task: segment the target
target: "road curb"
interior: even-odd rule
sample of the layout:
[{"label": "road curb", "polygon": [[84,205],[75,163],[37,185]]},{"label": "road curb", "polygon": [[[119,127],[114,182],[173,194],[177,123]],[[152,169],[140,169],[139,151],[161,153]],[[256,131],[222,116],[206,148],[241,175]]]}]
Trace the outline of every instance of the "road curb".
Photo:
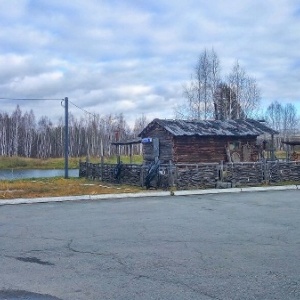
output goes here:
[{"label": "road curb", "polygon": [[229,188],[227,189],[215,189],[197,190],[190,190],[174,191],[174,196],[178,196],[193,195],[213,194],[224,193],[236,193],[241,192],[241,188]]},{"label": "road curb", "polygon": [[152,192],[130,193],[111,194],[93,195],[70,196],[56,197],[52,197],[30,198],[20,198],[14,199],[0,200],[0,206],[3,205],[30,204],[41,203],[59,202],[74,201],[100,200],[118,199],[127,198],[152,197],[166,196],[170,196],[170,191],[154,191]]},{"label": "road curb", "polygon": [[20,198],[14,199],[0,200],[0,206],[5,205],[30,204],[41,203],[61,202],[72,201],[88,201],[92,200],[94,201],[99,200],[120,199],[129,198],[152,197],[175,196],[202,195],[209,194],[229,193],[252,192],[276,191],[293,190],[299,190],[300,186],[296,185],[290,185],[286,186],[281,186],[259,187],[248,187],[238,188],[218,189],[194,190],[170,191],[155,191],[151,192],[131,193],[110,194],[94,195],[69,196],[57,197],[28,198]]}]

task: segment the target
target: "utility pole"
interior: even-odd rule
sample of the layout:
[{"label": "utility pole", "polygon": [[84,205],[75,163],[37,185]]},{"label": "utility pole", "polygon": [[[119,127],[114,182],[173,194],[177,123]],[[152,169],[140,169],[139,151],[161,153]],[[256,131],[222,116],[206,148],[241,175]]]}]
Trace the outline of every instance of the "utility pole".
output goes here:
[{"label": "utility pole", "polygon": [[65,158],[65,179],[68,179],[68,163],[69,149],[68,151],[69,145],[69,136],[68,119],[68,97],[65,97],[64,101],[65,103],[65,152],[64,150]]}]

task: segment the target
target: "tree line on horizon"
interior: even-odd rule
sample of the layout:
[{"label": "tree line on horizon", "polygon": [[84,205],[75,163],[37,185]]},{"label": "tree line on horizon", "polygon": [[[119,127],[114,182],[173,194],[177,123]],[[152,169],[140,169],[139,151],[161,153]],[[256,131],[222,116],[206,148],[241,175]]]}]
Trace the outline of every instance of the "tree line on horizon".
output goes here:
[{"label": "tree line on horizon", "polygon": [[[64,119],[61,117],[56,125],[46,116],[42,116],[37,120],[32,109],[24,114],[18,104],[16,108],[11,114],[4,112],[0,112],[0,156],[18,156],[30,158],[40,158],[44,159],[64,156],[65,142],[65,128]],[[130,128],[123,114],[110,115],[101,116],[98,114],[91,115],[86,113],[85,117],[76,118],[73,114],[69,113],[69,157],[75,157],[92,156],[96,157],[101,155],[108,156],[116,154],[116,147],[110,143],[117,141],[135,138],[147,124],[147,118],[143,115],[136,118],[134,127]],[[141,147],[138,145],[134,147],[134,154],[141,154]],[[122,146],[122,154],[129,154],[129,149]]]},{"label": "tree line on horizon", "polygon": [[[60,118],[56,125],[46,116],[42,116],[37,120],[32,109],[23,113],[18,105],[15,110],[10,114],[6,112],[0,112],[0,156],[18,156],[30,158],[40,158],[44,159],[64,156],[64,149],[65,127],[63,118]],[[136,138],[149,122],[144,114],[136,118],[133,129],[126,123],[126,117],[122,114],[100,116],[99,114],[91,115],[87,114],[83,117],[77,118],[71,113],[69,115],[69,153],[70,157],[83,157],[87,155],[97,157],[115,155],[117,149],[111,143],[122,140],[128,140]],[[261,116],[266,120],[266,124],[280,133],[277,139],[277,147],[280,148],[282,139],[299,133],[299,122],[300,118],[294,105],[290,104],[283,105],[275,101],[269,105],[265,112]],[[133,154],[142,154],[141,146],[138,144],[133,147]],[[129,147],[121,147],[121,154],[129,155]]]}]

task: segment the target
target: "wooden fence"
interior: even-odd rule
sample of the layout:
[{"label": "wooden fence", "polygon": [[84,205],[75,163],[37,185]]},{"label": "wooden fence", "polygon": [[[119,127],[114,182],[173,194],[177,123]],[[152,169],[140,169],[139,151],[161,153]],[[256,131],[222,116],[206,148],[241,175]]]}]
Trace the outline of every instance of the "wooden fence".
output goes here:
[{"label": "wooden fence", "polygon": [[[288,182],[295,182],[300,181],[300,161],[289,162],[269,161],[261,161],[263,162],[223,163],[175,164],[159,164],[157,172],[150,177],[151,186],[158,188],[168,189],[173,187],[179,190],[188,189],[201,189],[219,187],[252,186],[263,184],[274,184]],[[81,162],[79,168],[79,176],[111,183],[119,183],[138,186],[145,186],[150,187],[146,183],[149,178],[149,170],[151,166],[147,165],[133,164],[94,164],[85,162]]]}]

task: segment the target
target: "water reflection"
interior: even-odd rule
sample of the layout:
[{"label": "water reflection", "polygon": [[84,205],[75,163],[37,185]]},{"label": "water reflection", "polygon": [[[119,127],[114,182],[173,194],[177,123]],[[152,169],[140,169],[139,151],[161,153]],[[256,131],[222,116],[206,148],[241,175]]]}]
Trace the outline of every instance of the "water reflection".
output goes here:
[{"label": "water reflection", "polygon": [[[64,177],[65,175],[65,170],[63,169],[44,170],[36,169],[22,170],[14,169],[10,169],[8,170],[0,170],[0,180],[9,180],[27,178],[35,178],[60,177]],[[69,169],[68,172],[69,177],[78,177],[79,175],[79,169]]]}]

